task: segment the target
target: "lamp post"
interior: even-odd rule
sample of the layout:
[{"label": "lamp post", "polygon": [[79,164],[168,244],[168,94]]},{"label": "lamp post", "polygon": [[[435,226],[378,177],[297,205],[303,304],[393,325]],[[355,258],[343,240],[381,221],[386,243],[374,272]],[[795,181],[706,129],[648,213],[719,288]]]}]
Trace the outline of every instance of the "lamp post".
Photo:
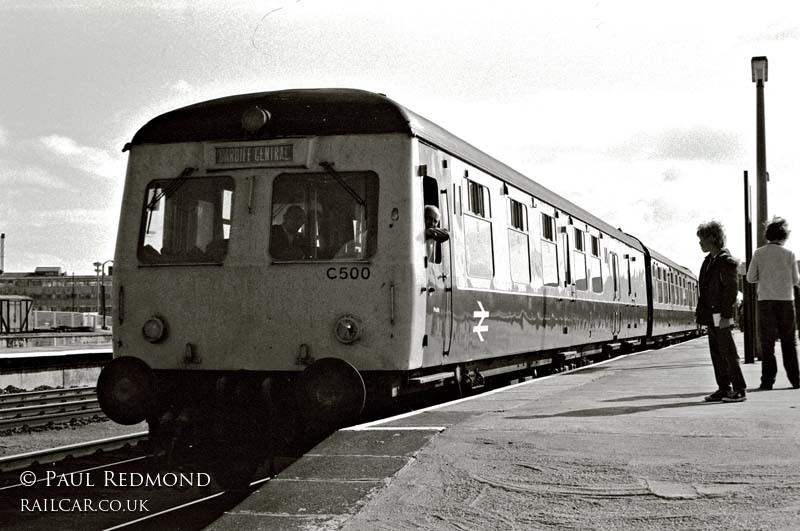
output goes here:
[{"label": "lamp post", "polygon": [[766,166],[765,124],[764,107],[764,84],[767,80],[768,59],[764,55],[751,58],[752,81],[756,83],[756,128],[757,136],[756,140],[757,148],[757,247],[767,244],[764,232],[767,219],[767,185],[768,177]]},{"label": "lamp post", "polygon": [[98,313],[100,309],[100,275],[102,264],[101,262],[94,262],[93,265],[95,269],[96,277],[96,298]]},{"label": "lamp post", "polygon": [[[765,229],[768,213],[767,190],[768,174],[766,167],[765,119],[764,106],[764,85],[768,77],[768,61],[766,56],[759,56],[751,58],[751,66],[752,82],[756,83],[756,117],[757,171],[756,175],[757,183],[757,218],[756,222],[757,246],[760,247],[766,244]],[[759,336],[759,321],[757,307],[757,295],[755,287],[746,282],[746,289],[749,294],[749,321],[751,346],[755,359],[761,359],[761,344]]]},{"label": "lamp post", "polygon": [[105,273],[105,266],[109,263],[113,263],[113,260],[110,259],[103,262],[100,267],[101,274],[100,281],[101,300],[102,308],[102,329],[107,331],[106,320],[106,300],[104,279]]}]

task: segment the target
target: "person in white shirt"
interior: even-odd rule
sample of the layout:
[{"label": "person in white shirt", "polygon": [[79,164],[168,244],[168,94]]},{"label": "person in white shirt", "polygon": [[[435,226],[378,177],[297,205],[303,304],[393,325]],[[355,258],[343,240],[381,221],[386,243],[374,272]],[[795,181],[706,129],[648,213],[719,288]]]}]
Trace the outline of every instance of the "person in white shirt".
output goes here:
[{"label": "person in white shirt", "polygon": [[768,243],[755,251],[746,276],[748,282],[757,283],[759,327],[762,351],[762,361],[761,390],[771,390],[775,382],[777,367],[774,351],[776,339],[780,338],[783,364],[787,376],[793,388],[800,388],[800,380],[795,333],[794,286],[800,283],[800,272],[793,252],[783,246],[791,233],[785,218],[775,217],[766,225],[765,236]]}]

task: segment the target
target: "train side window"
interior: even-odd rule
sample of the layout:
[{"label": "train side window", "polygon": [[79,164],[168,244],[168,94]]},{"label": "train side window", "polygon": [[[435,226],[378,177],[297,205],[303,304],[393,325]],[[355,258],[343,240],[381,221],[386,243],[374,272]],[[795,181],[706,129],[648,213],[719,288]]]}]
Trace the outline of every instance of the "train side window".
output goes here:
[{"label": "train side window", "polygon": [[512,281],[520,283],[529,283],[531,278],[530,273],[530,257],[527,206],[513,199],[508,198],[508,223],[509,255]]},{"label": "train side window", "polygon": [[596,293],[602,293],[603,291],[602,265],[600,257],[600,247],[599,238],[595,236],[591,236],[591,246],[590,269],[591,275],[592,291]]},{"label": "train side window", "polygon": [[585,236],[582,230],[575,228],[574,231],[574,242],[573,260],[574,280],[576,289],[584,291],[588,290],[587,260],[584,250],[585,246],[584,244]]},{"label": "train side window", "polygon": [[477,216],[485,218],[491,218],[491,210],[489,192],[488,188],[476,182],[467,179],[468,201],[468,211]]},{"label": "train side window", "polygon": [[687,304],[686,278],[682,275],[680,278],[680,296],[681,298],[680,303],[682,306],[686,306]]},{"label": "train side window", "polygon": [[628,294],[629,296],[633,294],[632,284],[631,263],[632,259],[629,255],[626,261],[627,263],[627,270],[628,290]]},{"label": "train side window", "polygon": [[542,228],[541,249],[542,270],[543,284],[547,286],[559,286],[559,273],[556,242],[555,218],[547,214],[541,213]]},{"label": "train side window", "polygon": [[672,285],[671,272],[668,268],[665,272],[665,302],[668,304],[672,302]]},{"label": "train side window", "polygon": [[488,187],[467,179],[468,205],[467,210],[464,214],[464,231],[466,251],[467,272],[469,276],[481,278],[492,278],[494,274],[494,265],[492,231],[490,197]]},{"label": "train side window", "polygon": [[572,282],[572,274],[570,261],[569,242],[569,235],[565,232],[561,232],[561,238],[563,250],[565,277],[564,285],[569,286]]},{"label": "train side window", "polygon": [[610,252],[611,260],[611,269],[613,285],[614,297],[616,300],[619,296],[619,276],[618,257],[615,252]]},{"label": "train side window", "polygon": [[425,205],[432,205],[439,208],[439,196],[438,183],[435,178],[428,176],[423,176],[423,201]]},{"label": "train side window", "polygon": [[684,306],[690,306],[689,291],[689,287],[688,282],[686,277],[684,277],[683,280],[683,302]]},{"label": "train side window", "polygon": [[670,270],[669,287],[670,285],[670,303],[674,305],[677,301],[677,295],[675,287],[676,279],[674,271]]},{"label": "train side window", "polygon": [[669,302],[673,305],[676,301],[675,286],[675,276],[673,271],[669,269],[669,290],[670,298]]},{"label": "train side window", "polygon": [[658,290],[658,303],[664,303],[663,294],[663,290],[662,271],[660,267],[656,266],[657,276],[656,282]]}]

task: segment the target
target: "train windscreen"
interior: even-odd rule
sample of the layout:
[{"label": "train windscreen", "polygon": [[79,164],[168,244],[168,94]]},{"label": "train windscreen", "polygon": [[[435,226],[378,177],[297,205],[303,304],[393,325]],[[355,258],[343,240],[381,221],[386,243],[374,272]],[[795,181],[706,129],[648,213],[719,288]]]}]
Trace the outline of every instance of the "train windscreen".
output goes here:
[{"label": "train windscreen", "polygon": [[142,264],[192,264],[221,263],[227,253],[233,203],[234,182],[232,178],[223,176],[190,178],[182,176],[177,178],[151,181],[146,190],[138,258]]},{"label": "train windscreen", "polygon": [[294,174],[277,175],[273,183],[271,229],[269,249],[271,255],[276,261],[365,260],[375,252],[377,228],[378,194],[378,176],[371,172],[340,172],[330,171],[326,173]]}]

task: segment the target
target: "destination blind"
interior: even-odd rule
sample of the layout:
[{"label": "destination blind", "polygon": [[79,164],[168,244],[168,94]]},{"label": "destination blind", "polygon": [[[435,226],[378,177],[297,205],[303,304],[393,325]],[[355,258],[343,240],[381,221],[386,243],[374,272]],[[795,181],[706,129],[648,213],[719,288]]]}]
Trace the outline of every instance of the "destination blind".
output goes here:
[{"label": "destination blind", "polygon": [[292,143],[283,145],[263,145],[220,147],[215,148],[215,160],[217,164],[233,164],[286,161],[292,161],[294,156]]}]

